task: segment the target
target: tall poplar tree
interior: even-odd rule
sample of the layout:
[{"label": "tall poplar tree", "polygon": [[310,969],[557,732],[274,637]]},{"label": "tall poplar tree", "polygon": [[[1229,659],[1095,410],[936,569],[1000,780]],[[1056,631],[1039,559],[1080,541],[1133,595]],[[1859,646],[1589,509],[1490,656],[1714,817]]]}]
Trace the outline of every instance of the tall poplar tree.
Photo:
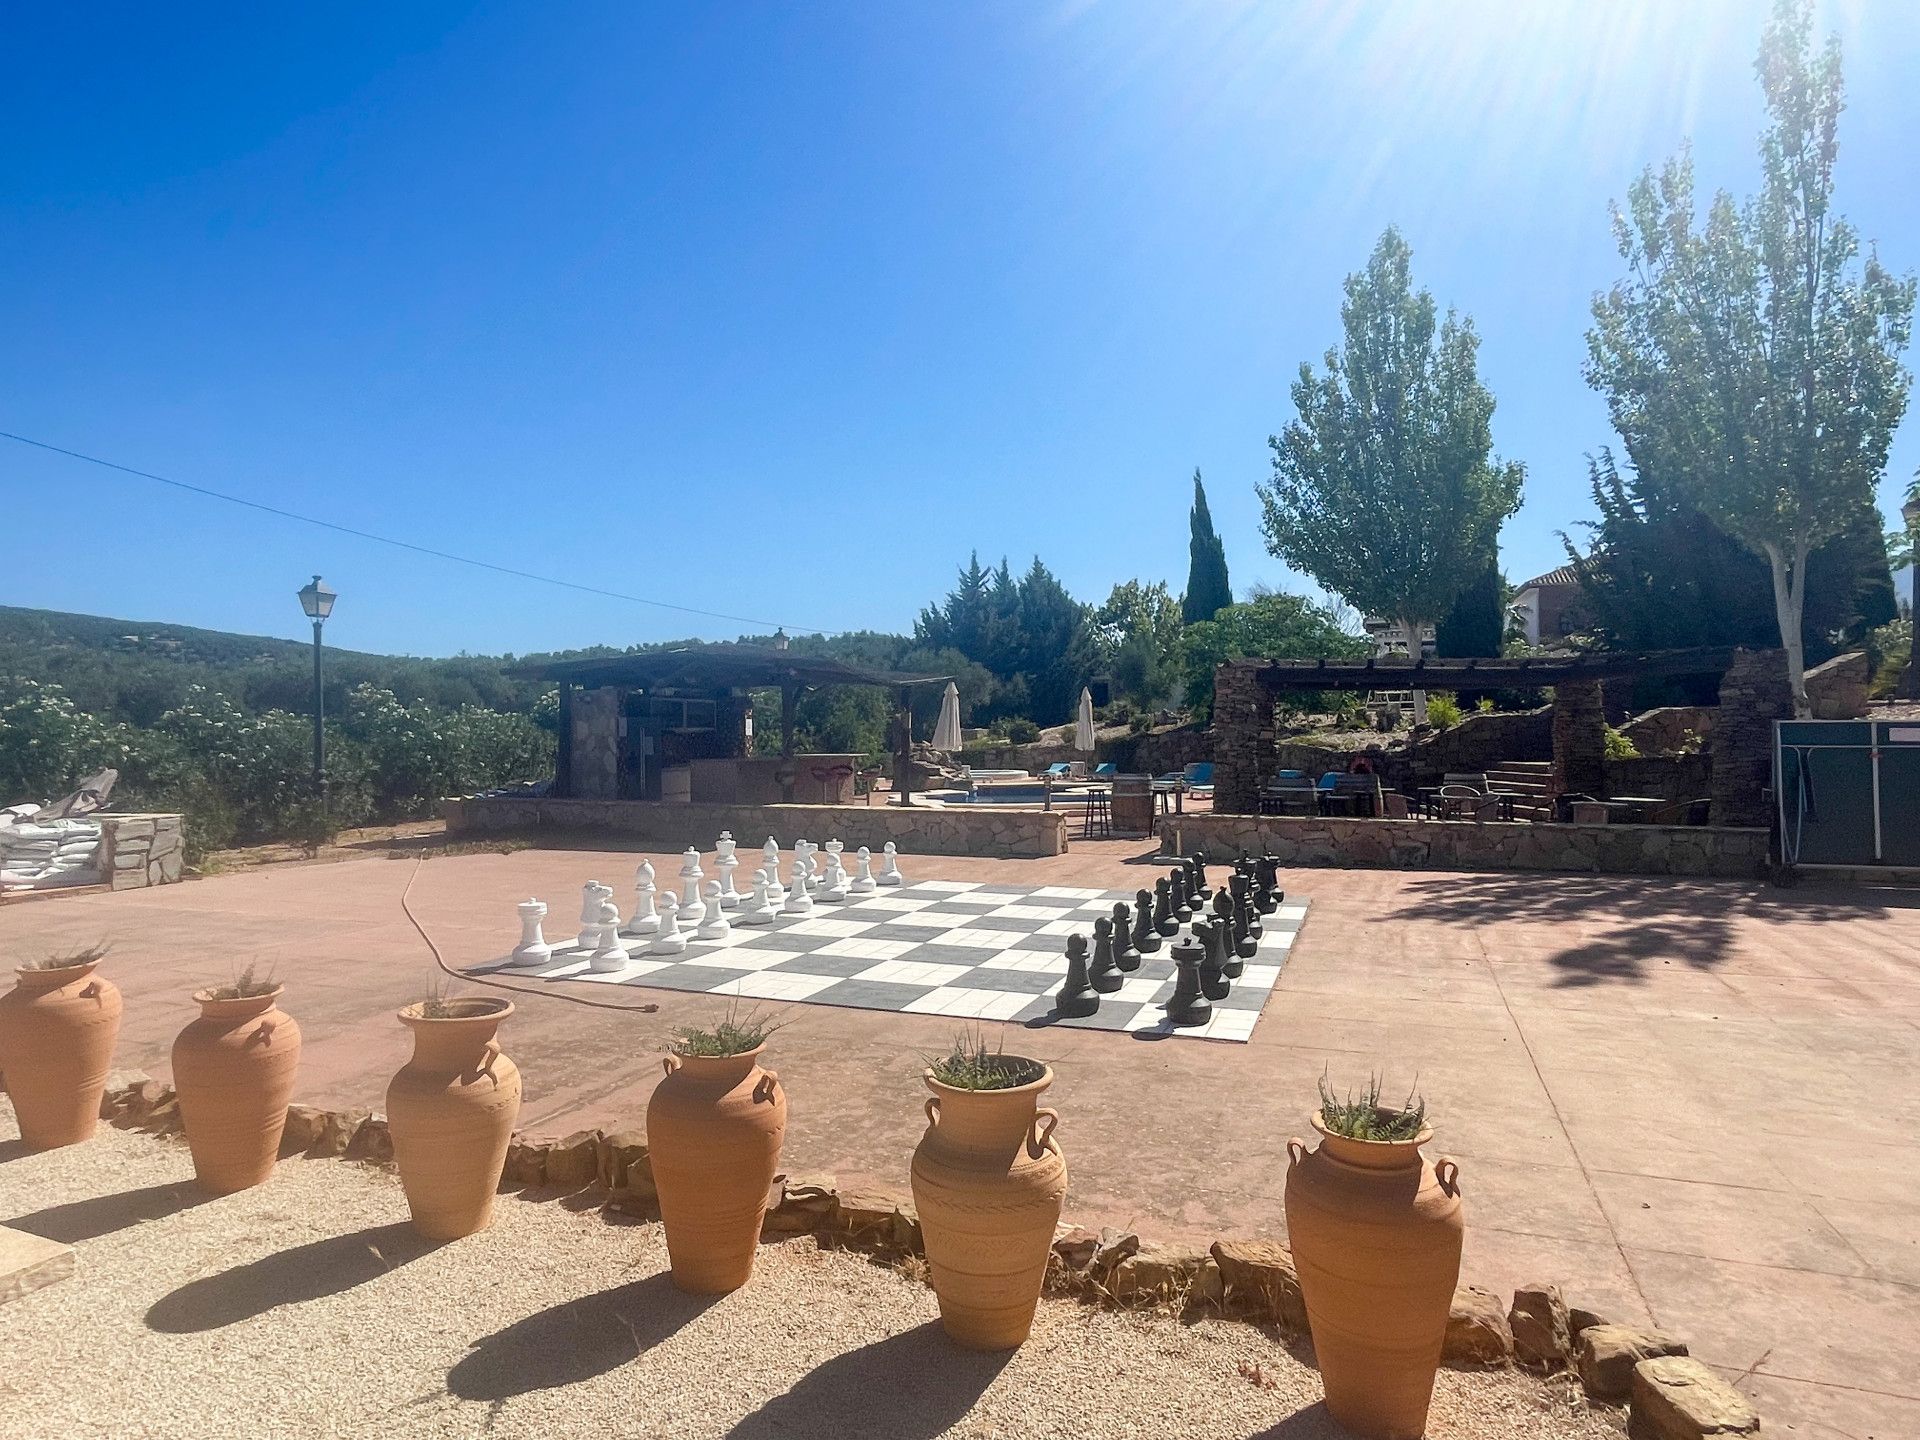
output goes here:
[{"label": "tall poplar tree", "polygon": [[1182,602],[1183,623],[1191,624],[1212,619],[1220,610],[1233,603],[1223,544],[1215,530],[1202,483],[1201,472],[1196,468],[1193,478],[1194,497],[1190,515],[1190,566],[1188,583]]}]

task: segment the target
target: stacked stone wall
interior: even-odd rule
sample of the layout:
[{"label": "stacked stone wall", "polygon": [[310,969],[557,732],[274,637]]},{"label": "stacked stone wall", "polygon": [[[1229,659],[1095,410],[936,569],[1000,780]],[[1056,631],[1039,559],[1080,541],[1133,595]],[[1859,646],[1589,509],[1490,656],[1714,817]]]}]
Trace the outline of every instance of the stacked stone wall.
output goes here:
[{"label": "stacked stone wall", "polygon": [[1739,650],[1721,683],[1714,744],[1711,819],[1716,826],[1767,826],[1772,809],[1768,797],[1772,782],[1772,737],[1774,721],[1793,717],[1783,650]]},{"label": "stacked stone wall", "polygon": [[178,882],[182,876],[184,861],[184,818],[177,814],[98,814],[102,835],[99,863],[101,879],[117,890]]}]

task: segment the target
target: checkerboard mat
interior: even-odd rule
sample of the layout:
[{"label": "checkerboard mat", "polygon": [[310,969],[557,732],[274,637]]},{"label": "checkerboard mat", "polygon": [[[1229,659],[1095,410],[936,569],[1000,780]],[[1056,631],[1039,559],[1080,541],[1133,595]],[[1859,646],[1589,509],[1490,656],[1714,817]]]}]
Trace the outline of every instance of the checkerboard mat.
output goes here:
[{"label": "checkerboard mat", "polygon": [[1307,902],[1291,897],[1263,921],[1265,934],[1226,998],[1213,1003],[1212,1019],[1202,1026],[1172,1026],[1163,1007],[1173,991],[1172,939],[1165,939],[1089,1017],[1060,1017],[1052,1000],[1067,971],[1066,937],[1080,932],[1092,943],[1093,922],[1119,902],[1133,902],[1134,892],[927,880],[831,904],[817,902],[810,917],[781,916],[767,926],[735,926],[725,940],[700,940],[687,929],[688,949],[673,957],[648,954],[651,936],[621,937],[628,960],[622,969],[595,972],[575,942],[555,943],[552,962],[539,968],[513,969],[505,959],[472,969],[538,977],[986,1020],[1247,1042],[1307,914]]}]

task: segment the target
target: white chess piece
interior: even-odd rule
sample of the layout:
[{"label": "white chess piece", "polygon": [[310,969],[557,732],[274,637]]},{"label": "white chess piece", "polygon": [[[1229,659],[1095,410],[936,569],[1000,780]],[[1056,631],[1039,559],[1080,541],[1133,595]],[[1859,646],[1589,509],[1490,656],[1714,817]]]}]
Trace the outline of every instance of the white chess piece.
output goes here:
[{"label": "white chess piece", "polygon": [[818,888],[815,892],[815,898],[826,903],[843,903],[848,897],[848,878],[843,868],[838,854],[829,853],[829,858]]},{"label": "white chess piece", "polygon": [[599,942],[589,957],[589,969],[595,972],[611,972],[625,969],[628,962],[627,953],[619,938],[620,923],[616,905],[609,899],[602,903]]},{"label": "white chess piece", "polygon": [[787,892],[779,877],[779,869],[777,863],[769,863],[762,866],[756,873],[756,878],[764,878],[769,902],[773,909],[777,911],[784,903]]},{"label": "white chess piece", "polygon": [[830,858],[839,858],[844,852],[844,843],[836,837],[828,841],[824,848]]},{"label": "white chess piece", "polygon": [[513,966],[528,967],[546,964],[551,958],[552,948],[544,939],[542,923],[548,912],[548,907],[538,899],[530,898],[517,906],[522,932],[520,943],[515,947],[509,962]]},{"label": "white chess piece", "polygon": [[701,882],[705,875],[700,865],[699,851],[689,846],[683,853],[679,876],[681,884],[678,918],[681,924],[696,925],[705,915],[705,905],[701,897]]},{"label": "white chess piece", "polygon": [[680,954],[687,948],[687,939],[679,930],[677,918],[679,908],[676,896],[670,890],[661,894],[659,901],[659,928],[648,950],[648,954]]},{"label": "white chess piece", "polygon": [[766,871],[764,867],[755,872],[752,897],[744,906],[737,918],[737,923],[752,926],[768,924],[775,918],[777,908],[771,901]]},{"label": "white chess piece", "polygon": [[706,914],[695,930],[695,938],[705,941],[722,940],[730,936],[731,928],[722,903],[720,891],[720,881],[709,881],[706,890]]},{"label": "white chess piece", "polygon": [[782,915],[810,915],[813,909],[813,900],[803,877],[796,863],[795,883],[789,889],[780,911]]},{"label": "white chess piece", "polygon": [[813,892],[816,869],[813,857],[817,847],[804,838],[795,842],[794,878],[793,885],[795,889],[804,889],[810,896]]},{"label": "white chess piece", "polygon": [[779,874],[781,853],[779,845],[776,839],[770,835],[762,847],[763,861],[771,869],[776,881]]},{"label": "white chess piece", "polygon": [[653,934],[658,928],[659,922],[655,907],[656,886],[654,869],[649,861],[643,860],[637,870],[635,879],[636,889],[632,915],[624,930],[627,935]]},{"label": "white chess piece", "polygon": [[897,886],[905,884],[905,877],[898,868],[896,847],[894,842],[888,840],[883,847],[883,866],[881,874],[876,878],[879,885]]},{"label": "white chess piece", "polygon": [[856,853],[856,873],[849,886],[849,893],[856,895],[871,894],[877,889],[877,883],[871,871],[871,850],[863,845]]},{"label": "white chess piece", "polygon": [[740,909],[744,898],[735,887],[734,872],[740,863],[735,852],[736,844],[729,831],[723,831],[716,843],[716,856],[715,865],[720,877],[719,890],[719,899],[722,906],[730,911]]},{"label": "white chess piece", "polygon": [[583,886],[579,933],[575,941],[575,948],[590,951],[597,948],[601,938],[599,932],[602,900],[611,896],[611,888],[597,881],[590,880]]}]

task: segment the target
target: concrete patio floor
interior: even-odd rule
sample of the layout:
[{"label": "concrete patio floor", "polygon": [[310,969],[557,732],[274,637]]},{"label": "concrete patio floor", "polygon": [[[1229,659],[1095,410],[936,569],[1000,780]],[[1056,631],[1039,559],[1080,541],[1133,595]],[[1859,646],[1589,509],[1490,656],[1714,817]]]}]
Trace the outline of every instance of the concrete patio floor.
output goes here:
[{"label": "concrete patio floor", "polygon": [[[1313,910],[1251,1044],[1136,1040],[1116,1033],[1009,1030],[1007,1044],[1052,1062],[1072,1183],[1068,1218],[1172,1242],[1281,1233],[1286,1137],[1305,1131],[1322,1072],[1340,1087],[1380,1070],[1390,1090],[1418,1086],[1435,1118],[1434,1153],[1459,1159],[1469,1223],[1464,1280],[1501,1291],[1534,1278],[1559,1282],[1577,1303],[1677,1332],[1756,1397],[1771,1432],[1856,1437],[1920,1436],[1920,1369],[1912,1359],[1920,1302],[1920,894],[1898,891],[1564,875],[1285,871],[1287,889],[1312,899]],[[411,878],[414,908],[454,966],[495,959],[518,937],[512,904],[539,894],[564,921],[584,879],[603,878],[624,896],[639,852],[575,848],[412,858],[275,866],[175,887],[0,905],[0,946],[20,959],[105,937],[116,945],[106,969],[128,998],[118,1062],[165,1077],[171,1037],[194,1013],[188,993],[255,960],[276,967],[307,1040],[298,1097],[314,1104],[375,1107],[409,1046],[391,1011],[422,993],[434,972],[399,903]],[[772,1046],[793,1100],[785,1168],[905,1186],[908,1155],[920,1132],[919,1057],[951,1037],[951,1020],[796,1005]],[[658,1012],[615,1014],[556,1003],[533,981],[501,1038],[527,1076],[523,1128],[639,1127],[669,1029],[713,1012],[713,1000],[633,986],[567,988]],[[912,876],[1136,889],[1157,872],[1143,843],[1111,841],[1039,862],[905,856]]]}]

